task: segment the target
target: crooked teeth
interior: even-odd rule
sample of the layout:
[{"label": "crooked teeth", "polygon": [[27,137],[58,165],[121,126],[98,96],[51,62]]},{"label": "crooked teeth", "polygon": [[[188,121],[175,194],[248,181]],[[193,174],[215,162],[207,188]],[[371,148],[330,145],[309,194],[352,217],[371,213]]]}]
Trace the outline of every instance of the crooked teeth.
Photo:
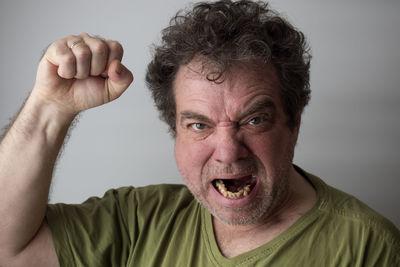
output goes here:
[{"label": "crooked teeth", "polygon": [[233,192],[228,191],[225,185],[222,180],[217,180],[216,182],[216,186],[223,196],[226,198],[236,199],[241,197],[243,196],[247,196],[248,194],[251,190],[250,185],[247,185],[243,188],[237,192],[233,193]]}]

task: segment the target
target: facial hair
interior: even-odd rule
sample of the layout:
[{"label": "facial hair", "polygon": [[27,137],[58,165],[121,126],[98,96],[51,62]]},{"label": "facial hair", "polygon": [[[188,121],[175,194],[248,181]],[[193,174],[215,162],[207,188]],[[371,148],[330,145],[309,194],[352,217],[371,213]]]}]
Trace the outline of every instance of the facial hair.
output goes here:
[{"label": "facial hair", "polygon": [[[193,184],[187,182],[188,187],[191,192],[197,201],[215,217],[220,221],[228,225],[232,225],[241,226],[254,224],[264,220],[273,215],[285,200],[289,192],[293,153],[289,150],[284,160],[279,165],[267,173],[260,160],[256,158],[224,166],[206,166],[202,174],[202,187],[198,188]],[[207,198],[207,194],[213,185],[209,182],[209,177],[218,177],[218,174],[248,173],[249,172],[256,174],[260,186],[254,199],[251,203],[245,206],[236,208],[228,207],[222,207],[209,202]]]}]

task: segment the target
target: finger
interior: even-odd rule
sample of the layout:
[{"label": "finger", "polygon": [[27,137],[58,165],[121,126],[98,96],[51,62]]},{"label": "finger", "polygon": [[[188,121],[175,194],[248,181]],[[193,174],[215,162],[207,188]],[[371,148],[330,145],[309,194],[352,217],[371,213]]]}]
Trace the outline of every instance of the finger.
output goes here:
[{"label": "finger", "polygon": [[91,52],[91,56],[90,69],[89,74],[92,76],[97,76],[104,72],[106,69],[108,61],[108,55],[109,49],[107,43],[102,39],[98,37],[92,37],[87,34],[82,34],[81,36],[83,37],[84,41],[89,48]]},{"label": "finger", "polygon": [[67,44],[70,49],[75,57],[76,65],[76,73],[74,77],[74,78],[81,79],[87,78],[89,76],[91,63],[91,50],[82,38],[82,37],[78,36],[77,37],[69,38],[67,40]]},{"label": "finger", "polygon": [[[119,42],[111,40],[107,40],[105,41],[108,47],[108,56],[106,69],[108,69],[112,61],[113,62],[115,60],[122,61],[123,55],[123,48],[121,44]],[[102,76],[106,77],[107,73],[107,71],[106,71],[102,73]]]},{"label": "finger", "polygon": [[127,89],[133,80],[133,74],[123,65],[121,63],[119,59],[114,59],[110,64],[108,69],[107,74],[109,78],[107,80],[107,87],[109,99],[109,101],[115,100],[117,98]]},{"label": "finger", "polygon": [[58,40],[52,43],[47,50],[43,58],[48,61],[53,65],[57,67],[57,74],[62,78],[69,79],[73,78],[76,74],[76,60],[74,55],[68,45],[66,39],[61,39],[63,40]]}]

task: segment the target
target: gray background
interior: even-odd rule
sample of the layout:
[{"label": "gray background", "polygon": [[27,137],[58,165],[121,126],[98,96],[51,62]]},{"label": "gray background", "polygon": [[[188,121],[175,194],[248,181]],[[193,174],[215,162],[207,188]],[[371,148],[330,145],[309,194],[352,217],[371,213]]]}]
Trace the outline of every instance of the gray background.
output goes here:
[{"label": "gray background", "polygon": [[[36,68],[42,51],[49,43],[66,35],[84,32],[120,41],[125,49],[124,63],[134,72],[135,82],[121,98],[110,104],[84,112],[74,130],[56,169],[51,196],[51,202],[80,202],[93,195],[101,196],[108,188],[129,185],[138,186],[157,183],[183,183],[173,160],[173,139],[168,135],[166,126],[160,122],[144,82],[145,67],[150,57],[150,45],[158,40],[160,31],[176,11],[190,3],[184,0],[122,1],[73,1],[0,1],[0,89],[0,125],[4,126],[17,111],[34,84]],[[307,35],[313,51],[311,86],[313,91],[311,103],[304,113],[302,127],[294,161],[306,170],[323,177],[326,182],[356,196],[393,221],[400,229],[399,201],[399,136],[400,92],[398,88],[400,81],[400,15],[400,1],[323,1],[304,1],[274,0],[272,6],[284,14]]]}]

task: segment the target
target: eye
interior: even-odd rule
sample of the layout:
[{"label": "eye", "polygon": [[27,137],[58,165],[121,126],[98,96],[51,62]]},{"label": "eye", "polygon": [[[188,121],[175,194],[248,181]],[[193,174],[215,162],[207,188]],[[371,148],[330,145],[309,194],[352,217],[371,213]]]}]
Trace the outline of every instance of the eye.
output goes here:
[{"label": "eye", "polygon": [[248,123],[251,125],[257,125],[259,124],[264,120],[260,117],[255,117],[251,119],[250,119]]},{"label": "eye", "polygon": [[271,115],[269,114],[260,114],[260,115],[253,117],[247,121],[247,124],[251,126],[258,126],[265,125],[269,122],[271,122]]},{"label": "eye", "polygon": [[191,124],[190,125],[190,126],[193,130],[198,131],[204,130],[206,128],[206,124],[200,123],[193,123]]}]

